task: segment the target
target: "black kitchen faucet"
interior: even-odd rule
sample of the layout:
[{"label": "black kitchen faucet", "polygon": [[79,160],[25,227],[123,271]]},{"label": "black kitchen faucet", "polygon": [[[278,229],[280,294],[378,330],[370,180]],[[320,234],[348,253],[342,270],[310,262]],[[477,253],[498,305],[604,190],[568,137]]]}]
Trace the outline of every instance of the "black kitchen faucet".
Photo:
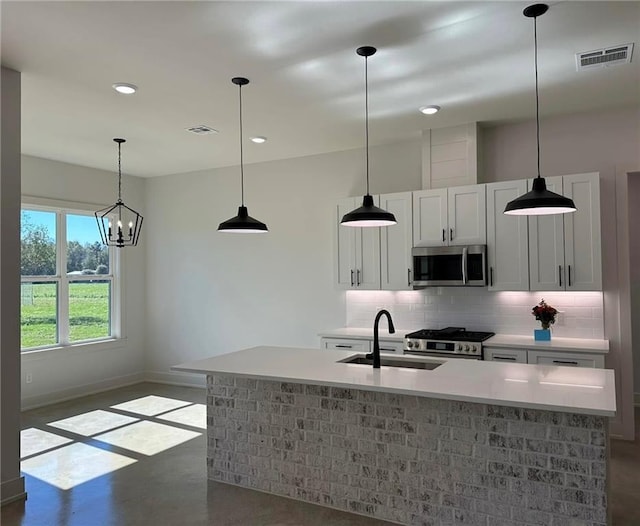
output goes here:
[{"label": "black kitchen faucet", "polygon": [[378,330],[379,321],[383,314],[387,316],[388,322],[388,327],[389,333],[395,333],[395,329],[393,323],[390,313],[386,310],[383,309],[378,312],[375,318],[374,324],[374,328],[373,353],[367,354],[366,358],[373,358],[373,368],[380,368],[380,353],[378,333],[379,329]]}]

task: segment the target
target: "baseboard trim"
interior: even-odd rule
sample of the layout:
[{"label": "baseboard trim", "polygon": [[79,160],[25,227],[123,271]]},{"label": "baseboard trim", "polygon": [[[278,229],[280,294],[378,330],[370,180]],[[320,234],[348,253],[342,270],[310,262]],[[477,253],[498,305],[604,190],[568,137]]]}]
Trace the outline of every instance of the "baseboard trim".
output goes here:
[{"label": "baseboard trim", "polygon": [[24,483],[24,476],[17,477],[18,478],[3,482],[0,485],[0,507],[10,503],[22,500],[26,500],[27,496]]},{"label": "baseboard trim", "polygon": [[192,374],[179,372],[153,371],[147,371],[144,376],[144,381],[154,382],[164,384],[182,386],[206,388],[206,377],[201,374]]},{"label": "baseboard trim", "polygon": [[44,394],[23,398],[21,408],[23,411],[32,409],[70,400],[84,396],[100,393],[106,391],[139,383],[145,380],[145,373],[135,373],[111,378],[95,383],[85,384],[62,390]]}]

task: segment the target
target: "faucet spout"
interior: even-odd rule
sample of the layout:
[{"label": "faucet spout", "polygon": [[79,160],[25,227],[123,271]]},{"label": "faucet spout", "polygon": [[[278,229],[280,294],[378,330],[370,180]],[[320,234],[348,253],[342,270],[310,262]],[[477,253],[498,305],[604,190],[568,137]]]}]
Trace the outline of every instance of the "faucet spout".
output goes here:
[{"label": "faucet spout", "polygon": [[389,333],[395,333],[395,329],[390,313],[386,310],[383,309],[378,312],[375,318],[374,325],[373,357],[373,368],[378,369],[380,368],[380,353],[378,331],[379,333],[379,327],[378,329],[380,319],[383,315],[387,317],[388,321],[388,327]]}]

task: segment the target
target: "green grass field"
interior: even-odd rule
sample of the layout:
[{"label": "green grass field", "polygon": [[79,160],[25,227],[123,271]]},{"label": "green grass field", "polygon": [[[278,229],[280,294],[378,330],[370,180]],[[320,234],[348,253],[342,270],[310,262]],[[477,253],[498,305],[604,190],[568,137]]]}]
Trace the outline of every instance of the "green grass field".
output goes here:
[{"label": "green grass field", "polygon": [[[92,282],[94,283],[71,283],[69,289],[69,321],[70,341],[75,342],[110,336],[109,307],[110,283]],[[55,345],[58,341],[58,332],[56,318],[57,302],[56,283],[43,283],[41,284],[23,284],[21,307],[21,348],[28,348],[46,345]]]}]

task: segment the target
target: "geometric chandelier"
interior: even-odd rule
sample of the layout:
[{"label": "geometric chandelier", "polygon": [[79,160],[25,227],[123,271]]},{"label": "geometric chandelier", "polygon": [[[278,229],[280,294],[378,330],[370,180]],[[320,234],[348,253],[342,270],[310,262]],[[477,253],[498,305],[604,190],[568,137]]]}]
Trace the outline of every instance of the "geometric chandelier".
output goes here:
[{"label": "geometric chandelier", "polygon": [[127,141],[121,138],[115,138],[112,140],[118,144],[118,198],[115,204],[97,211],[94,213],[98,226],[103,245],[118,247],[137,246],[141,230],[143,220],[143,216],[134,210],[124,204],[121,195],[122,182],[121,161],[121,144]]}]

